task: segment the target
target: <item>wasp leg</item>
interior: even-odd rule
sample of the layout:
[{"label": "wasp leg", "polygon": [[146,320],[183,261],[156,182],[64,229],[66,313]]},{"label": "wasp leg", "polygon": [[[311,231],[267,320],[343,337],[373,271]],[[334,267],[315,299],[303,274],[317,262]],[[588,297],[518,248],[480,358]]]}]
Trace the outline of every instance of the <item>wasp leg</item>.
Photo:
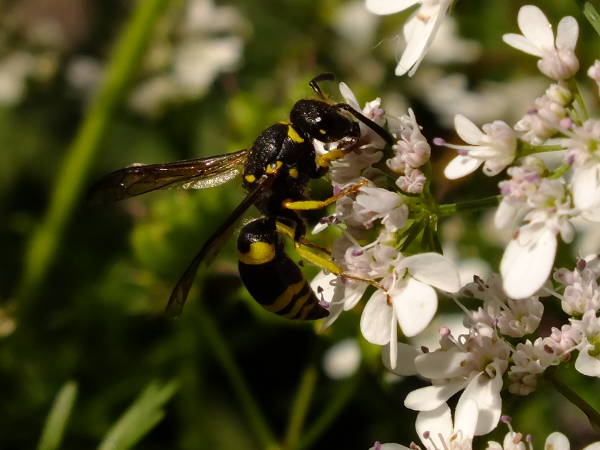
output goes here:
[{"label": "wasp leg", "polygon": [[302,200],[296,201],[290,200],[286,200],[281,204],[284,208],[292,210],[314,210],[323,208],[333,203],[343,197],[349,195],[358,191],[359,189],[367,184],[366,180],[342,190],[337,194],[330,197],[324,200]]},{"label": "wasp leg", "polygon": [[332,261],[328,251],[323,252],[327,254],[327,256],[320,255],[306,248],[313,245],[308,245],[304,242],[297,243],[296,250],[303,259],[314,265],[330,272],[339,277],[350,279],[363,282],[383,291],[387,292],[385,288],[378,282],[345,272],[341,266]]},{"label": "wasp leg", "polygon": [[345,156],[351,149],[336,149],[328,152],[322,155],[317,156],[316,160],[319,168],[327,168],[330,166],[330,162],[341,158]]},{"label": "wasp leg", "polygon": [[322,253],[326,254],[330,256],[330,252],[325,248],[313,242],[308,240],[303,237],[296,239],[296,233],[294,228],[290,227],[279,221],[276,222],[277,231],[284,235],[293,240],[297,249],[301,245],[312,248]]}]

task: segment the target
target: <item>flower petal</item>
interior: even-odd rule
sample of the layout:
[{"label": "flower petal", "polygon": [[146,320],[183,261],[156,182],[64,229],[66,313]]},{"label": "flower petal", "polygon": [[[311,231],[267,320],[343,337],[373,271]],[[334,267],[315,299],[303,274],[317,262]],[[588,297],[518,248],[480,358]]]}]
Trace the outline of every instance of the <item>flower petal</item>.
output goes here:
[{"label": "flower petal", "polygon": [[461,431],[464,438],[472,439],[474,435],[478,419],[479,412],[477,403],[471,399],[467,399],[455,408],[454,431],[456,432]]},{"label": "flower petal", "polygon": [[356,97],[353,92],[345,82],[339,82],[339,89],[340,93],[346,102],[351,106],[358,111],[362,110]]},{"label": "flower petal", "polygon": [[551,25],[541,9],[533,5],[526,5],[520,8],[517,19],[518,21],[519,28],[525,37],[539,48],[544,49],[554,48],[554,37]]},{"label": "flower petal", "polygon": [[431,287],[412,278],[409,278],[404,288],[399,292],[393,296],[393,300],[394,310],[399,324],[405,336],[410,337],[414,336],[424,330],[431,321],[435,314],[438,302],[435,290]]},{"label": "flower petal", "polygon": [[583,166],[576,170],[573,176],[572,183],[573,200],[576,207],[582,210],[585,210],[598,204],[600,197],[600,165],[596,164],[589,164]]},{"label": "flower petal", "polygon": [[530,228],[527,232],[521,227],[519,236],[511,240],[506,248],[501,261],[500,269],[503,279],[503,288],[508,296],[515,299],[525,298],[534,295],[542,286],[547,279],[553,266],[557,245],[557,238],[555,232],[548,228],[544,227],[537,229]]},{"label": "flower petal", "polygon": [[539,48],[532,44],[528,39],[521,35],[512,33],[504,34],[502,38],[504,42],[512,47],[525,53],[533,55],[538,57],[542,57],[543,55]]},{"label": "flower petal", "polygon": [[469,357],[466,353],[455,348],[444,351],[435,351],[418,355],[414,362],[418,374],[424,377],[431,379],[453,378],[464,375],[465,369],[460,365]]},{"label": "flower petal", "polygon": [[547,438],[545,442],[544,449],[547,450],[570,450],[570,444],[568,438],[563,434],[559,432],[552,432]]},{"label": "flower petal", "polygon": [[470,144],[474,145],[478,145],[481,141],[485,134],[471,121],[466,117],[460,114],[456,114],[454,121],[454,125],[457,133],[462,140]]},{"label": "flower petal", "polygon": [[582,450],[600,450],[600,441],[596,442],[595,442],[583,448]]},{"label": "flower petal", "polygon": [[460,281],[458,271],[455,265],[447,258],[439,253],[429,252],[406,257],[402,262],[413,278],[417,280],[447,292],[457,292],[460,288]]},{"label": "flower petal", "polygon": [[497,370],[495,378],[490,378],[485,372],[481,372],[470,381],[460,397],[457,405],[457,409],[465,407],[464,402],[472,400],[476,403],[479,411],[476,428],[474,434],[477,436],[486,434],[492,431],[497,425],[501,415],[501,410],[502,402],[500,394],[502,387],[502,373]]},{"label": "flower petal", "polygon": [[594,357],[589,354],[588,350],[593,350],[595,346],[589,344],[581,349],[575,363],[575,367],[577,371],[584,375],[589,376],[600,377],[600,361],[598,358]]},{"label": "flower petal", "polygon": [[556,45],[558,49],[565,49],[574,50],[578,39],[578,32],[579,34],[578,25],[576,19],[570,16],[562,18],[558,25],[557,30]]},{"label": "flower petal", "polygon": [[386,294],[378,289],[371,297],[365,306],[360,321],[360,325],[361,331],[366,340],[377,345],[387,345],[390,339],[390,329],[393,318],[393,308],[387,304]]},{"label": "flower petal", "polygon": [[422,0],[366,0],[366,8],[371,12],[375,14],[381,15],[385,15],[392,14],[402,11],[420,2]]},{"label": "flower petal", "polygon": [[444,174],[447,178],[452,180],[461,178],[475,171],[483,162],[482,160],[476,159],[466,155],[458,155],[448,164],[444,170]]},{"label": "flower petal", "polygon": [[466,380],[459,379],[450,382],[446,384],[429,386],[417,389],[409,393],[405,399],[404,404],[407,408],[419,411],[430,411],[435,409],[444,403],[452,396],[466,386],[467,382]]},{"label": "flower petal", "polygon": [[450,409],[446,403],[442,403],[438,408],[428,411],[421,411],[417,416],[415,424],[415,428],[418,434],[420,439],[423,443],[425,448],[430,448],[425,444],[430,444],[429,440],[425,439],[424,435],[427,431],[433,437],[441,436],[447,441],[453,433],[453,427],[451,413]]}]

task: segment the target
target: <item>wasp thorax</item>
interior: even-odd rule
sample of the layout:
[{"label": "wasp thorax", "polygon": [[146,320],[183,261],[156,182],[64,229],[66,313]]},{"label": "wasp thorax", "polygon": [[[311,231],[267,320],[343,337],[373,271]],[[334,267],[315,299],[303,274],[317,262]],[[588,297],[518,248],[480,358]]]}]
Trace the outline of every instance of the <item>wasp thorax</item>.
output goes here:
[{"label": "wasp thorax", "polygon": [[290,119],[294,127],[306,137],[315,139],[325,142],[333,142],[347,137],[358,139],[360,132],[358,124],[345,116],[334,106],[322,101],[305,99],[296,102],[290,114]]}]

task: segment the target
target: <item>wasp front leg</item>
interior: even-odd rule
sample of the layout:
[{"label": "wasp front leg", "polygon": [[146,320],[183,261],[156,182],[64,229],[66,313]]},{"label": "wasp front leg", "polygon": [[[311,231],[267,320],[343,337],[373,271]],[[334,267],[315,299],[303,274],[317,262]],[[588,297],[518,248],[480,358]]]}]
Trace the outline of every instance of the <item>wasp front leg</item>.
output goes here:
[{"label": "wasp front leg", "polygon": [[342,190],[336,194],[324,200],[285,200],[282,204],[283,208],[291,210],[314,210],[321,209],[335,202],[339,199],[351,194],[355,193],[368,183],[367,179]]}]

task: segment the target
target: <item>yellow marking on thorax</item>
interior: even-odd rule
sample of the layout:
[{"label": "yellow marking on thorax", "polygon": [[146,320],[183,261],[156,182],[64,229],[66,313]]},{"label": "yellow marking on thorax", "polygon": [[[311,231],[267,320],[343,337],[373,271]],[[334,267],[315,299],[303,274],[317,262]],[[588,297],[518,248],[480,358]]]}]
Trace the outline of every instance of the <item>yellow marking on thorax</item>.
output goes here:
[{"label": "yellow marking on thorax", "polygon": [[272,304],[266,305],[261,305],[266,309],[271,312],[277,312],[281,310],[287,306],[291,300],[297,293],[301,291],[306,281],[304,280],[299,281],[299,282],[289,285],[284,291]]},{"label": "yellow marking on thorax", "polygon": [[287,134],[290,139],[296,143],[300,143],[304,142],[304,140],[291,125],[288,125],[288,130]]},{"label": "yellow marking on thorax", "polygon": [[322,129],[319,129],[319,133],[323,135],[325,135],[327,133],[326,130]]},{"label": "yellow marking on thorax", "polygon": [[255,175],[251,174],[245,175],[245,180],[249,183],[253,183],[257,180],[256,179]]},{"label": "yellow marking on thorax", "polygon": [[275,164],[271,164],[267,165],[265,169],[265,173],[270,174],[274,173],[276,169],[277,171],[282,165],[283,164],[282,161],[276,161]]},{"label": "yellow marking on thorax", "polygon": [[297,177],[298,179],[299,174],[298,170],[295,168],[291,168],[288,172],[291,177],[296,179]]},{"label": "yellow marking on thorax", "polygon": [[258,241],[251,243],[249,251],[245,253],[239,252],[239,261],[245,264],[252,265],[258,265],[263,264],[269,262],[274,259],[275,253],[275,246],[272,244]]}]

